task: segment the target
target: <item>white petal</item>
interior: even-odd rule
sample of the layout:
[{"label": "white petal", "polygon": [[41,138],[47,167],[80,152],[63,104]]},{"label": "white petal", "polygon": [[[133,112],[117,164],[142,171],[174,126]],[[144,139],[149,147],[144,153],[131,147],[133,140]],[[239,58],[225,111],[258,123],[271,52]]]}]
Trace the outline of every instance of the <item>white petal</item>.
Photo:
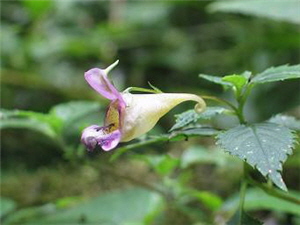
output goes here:
[{"label": "white petal", "polygon": [[199,113],[205,110],[206,105],[202,98],[196,95],[191,94],[173,93],[151,94],[134,94],[126,93],[122,95],[122,96],[126,104],[126,108],[121,120],[122,121],[121,130],[123,136],[121,140],[123,142],[129,141],[140,136],[144,134],[153,128],[159,119],[163,116],[174,107],[182,102],[190,100],[198,102],[194,109]]}]

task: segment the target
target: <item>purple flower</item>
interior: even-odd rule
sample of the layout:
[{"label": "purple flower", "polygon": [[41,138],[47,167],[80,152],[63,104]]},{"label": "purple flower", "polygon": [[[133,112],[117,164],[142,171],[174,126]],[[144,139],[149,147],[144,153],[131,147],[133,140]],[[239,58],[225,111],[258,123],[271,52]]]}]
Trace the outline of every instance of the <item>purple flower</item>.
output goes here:
[{"label": "purple flower", "polygon": [[93,150],[96,146],[100,146],[104,151],[108,151],[116,147],[119,142],[127,142],[144,134],[153,128],[159,119],[174,107],[180,103],[185,101],[192,100],[197,102],[194,110],[199,113],[205,110],[206,105],[202,98],[194,94],[176,93],[139,94],[132,94],[128,92],[120,93],[111,83],[108,79],[107,73],[117,65],[118,61],[117,61],[106,69],[93,68],[85,73],[85,78],[89,85],[101,95],[111,101],[106,113],[104,126],[92,125],[83,130],[81,140],[89,150]]}]

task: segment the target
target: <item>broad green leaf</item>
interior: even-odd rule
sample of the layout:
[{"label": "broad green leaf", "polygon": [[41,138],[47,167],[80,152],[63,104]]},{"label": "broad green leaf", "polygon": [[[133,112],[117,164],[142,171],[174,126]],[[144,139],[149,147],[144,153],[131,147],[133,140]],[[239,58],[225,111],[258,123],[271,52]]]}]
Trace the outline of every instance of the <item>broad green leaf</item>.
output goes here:
[{"label": "broad green leaf", "polygon": [[193,110],[189,110],[184,112],[180,114],[175,115],[176,119],[175,123],[171,129],[169,130],[171,131],[182,128],[192,123],[196,123],[198,120],[203,119],[207,120],[212,118],[220,114],[224,113],[229,110],[222,107],[207,107],[205,111],[202,113],[197,113]]},{"label": "broad green leaf", "polygon": [[213,83],[219,84],[225,87],[231,87],[232,85],[231,83],[223,81],[222,78],[223,77],[219,77],[210,75],[200,74],[199,77],[209,81]]},{"label": "broad green leaf", "polygon": [[226,82],[228,82],[232,84],[236,87],[237,90],[241,91],[243,87],[244,87],[247,82],[247,80],[244,76],[240,75],[228,75],[222,78],[222,80]]},{"label": "broad green leaf", "polygon": [[89,201],[84,202],[65,210],[60,210],[38,219],[32,220],[28,223],[21,223],[24,224],[36,225],[45,224],[82,224],[83,219],[88,224],[96,224],[103,225],[120,224],[124,225],[137,224],[142,224],[144,218],[155,210],[161,203],[161,199],[159,195],[144,189],[136,188],[132,188],[132,189],[116,191],[101,195],[101,196],[93,198]]},{"label": "broad green leaf", "polygon": [[209,5],[208,10],[212,12],[219,11],[223,12],[236,13],[241,13],[243,14],[264,17],[276,20],[285,21],[293,23],[300,23],[300,18],[299,9],[300,5],[298,0],[283,0],[285,1],[279,0],[268,1],[254,0],[249,1],[241,0],[234,0],[232,1],[218,1],[213,3]]},{"label": "broad green leaf", "polygon": [[263,83],[272,82],[281,81],[289,79],[295,79],[300,78],[300,65],[295,65],[291,66],[287,65],[281,65],[283,66],[273,67],[272,67],[258,74],[253,78],[251,82],[256,84],[257,83]]},{"label": "broad green leaf", "polygon": [[0,114],[0,119],[1,117],[0,124],[0,129],[11,128],[29,129],[32,130],[42,133],[47,136],[53,138],[57,135],[56,132],[55,125],[60,126],[60,121],[45,114],[41,113],[19,110],[9,110],[1,109]]},{"label": "broad green leaf", "polygon": [[253,218],[243,211],[239,211],[239,209],[226,224],[229,225],[263,225],[263,223],[254,218]]},{"label": "broad green leaf", "polygon": [[2,217],[16,208],[16,203],[12,200],[8,198],[4,197],[0,197],[0,205],[1,203],[0,212],[0,218],[2,218]]},{"label": "broad green leaf", "polygon": [[82,117],[92,112],[99,111],[100,107],[100,104],[96,102],[84,101],[74,101],[70,102],[64,103],[54,106],[50,111],[49,114],[54,115],[54,116],[59,118],[66,123],[67,122],[73,122]]},{"label": "broad green leaf", "polygon": [[295,119],[295,117],[279,114],[269,119],[268,122],[274,123],[290,128],[290,129],[299,131],[300,129],[300,121]]},{"label": "broad green leaf", "polygon": [[294,145],[294,135],[290,129],[273,123],[258,123],[260,124],[246,125],[240,125],[225,132],[218,135],[217,138],[218,139],[217,144],[231,154],[240,158],[252,166],[257,168],[263,176],[267,176],[279,187],[284,190],[287,190],[280,173],[282,170],[282,164],[287,159],[287,155],[292,154],[292,149]]},{"label": "broad green leaf", "polygon": [[36,131],[41,133],[49,137],[54,138],[55,138],[57,134],[49,124],[35,120],[30,119],[16,118],[7,118],[9,119],[1,120],[0,123],[0,129],[14,128],[15,129],[27,129]]},{"label": "broad green leaf", "polygon": [[[266,210],[279,211],[296,215],[300,216],[300,205],[295,203],[290,202],[276,197],[274,197],[257,188],[248,188],[246,192],[244,207],[245,211],[249,211]],[[234,195],[227,199],[223,206],[221,210],[224,211],[233,211],[238,207],[239,203],[239,194],[234,194]],[[300,199],[300,193],[291,190],[286,194],[288,194],[296,198]]]},{"label": "broad green leaf", "polygon": [[230,162],[234,158],[230,156],[222,151],[218,149],[209,149],[205,148],[202,146],[193,146],[184,151],[184,153],[182,154],[180,167],[184,169],[194,164],[202,164],[206,163],[215,164],[219,166],[223,166],[227,164],[225,163],[230,160]]}]

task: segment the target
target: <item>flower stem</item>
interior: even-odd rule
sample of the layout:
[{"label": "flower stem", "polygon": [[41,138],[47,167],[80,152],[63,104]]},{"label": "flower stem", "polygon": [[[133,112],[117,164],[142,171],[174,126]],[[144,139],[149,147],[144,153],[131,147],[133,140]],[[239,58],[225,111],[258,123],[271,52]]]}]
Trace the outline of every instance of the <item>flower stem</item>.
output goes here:
[{"label": "flower stem", "polygon": [[236,106],[235,106],[231,103],[230,102],[223,99],[218,98],[213,96],[200,96],[204,99],[211,100],[224,104],[228,106],[236,112],[238,111],[236,110],[238,110]]},{"label": "flower stem", "polygon": [[245,161],[243,164],[243,174],[244,172],[243,176],[240,189],[240,200],[238,210],[241,216],[242,211],[243,211],[245,199],[247,187],[248,183],[246,178],[247,176],[248,171],[247,169],[247,165]]},{"label": "flower stem", "polygon": [[248,175],[247,180],[251,185],[258,187],[264,191],[266,193],[272,196],[288,201],[294,203],[298,205],[300,205],[300,199],[292,196],[282,191],[278,190],[274,188],[269,187],[267,184],[263,184],[256,181],[252,178],[249,176]]}]

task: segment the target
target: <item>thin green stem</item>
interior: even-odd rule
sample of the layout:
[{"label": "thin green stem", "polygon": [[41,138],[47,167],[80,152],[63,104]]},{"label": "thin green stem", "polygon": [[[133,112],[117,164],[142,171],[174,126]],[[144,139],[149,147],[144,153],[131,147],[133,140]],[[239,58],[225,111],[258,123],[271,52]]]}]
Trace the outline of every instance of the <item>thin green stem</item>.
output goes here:
[{"label": "thin green stem", "polygon": [[213,96],[200,96],[204,99],[210,100],[218,102],[222,104],[224,104],[228,106],[236,112],[237,112],[237,107],[235,106],[231,103],[230,102],[223,99],[218,98]]},{"label": "thin green stem", "polygon": [[300,199],[292,196],[288,194],[285,192],[278,190],[274,188],[269,187],[267,184],[263,184],[256,181],[252,178],[249,176],[248,175],[247,180],[251,185],[258,187],[264,191],[266,193],[272,196],[288,201],[294,203],[298,205],[300,205]]},{"label": "thin green stem", "polygon": [[243,174],[244,172],[243,176],[240,189],[240,198],[239,207],[238,209],[240,213],[243,211],[245,199],[247,187],[248,183],[246,177],[247,177],[248,169],[247,171],[247,166],[246,162],[244,162],[243,166],[244,170],[243,168]]},{"label": "thin green stem", "polygon": [[160,93],[162,92],[157,90],[151,89],[149,89],[137,87],[130,87],[128,88],[123,91],[124,93],[133,91],[144,92],[158,94],[156,93]]}]

